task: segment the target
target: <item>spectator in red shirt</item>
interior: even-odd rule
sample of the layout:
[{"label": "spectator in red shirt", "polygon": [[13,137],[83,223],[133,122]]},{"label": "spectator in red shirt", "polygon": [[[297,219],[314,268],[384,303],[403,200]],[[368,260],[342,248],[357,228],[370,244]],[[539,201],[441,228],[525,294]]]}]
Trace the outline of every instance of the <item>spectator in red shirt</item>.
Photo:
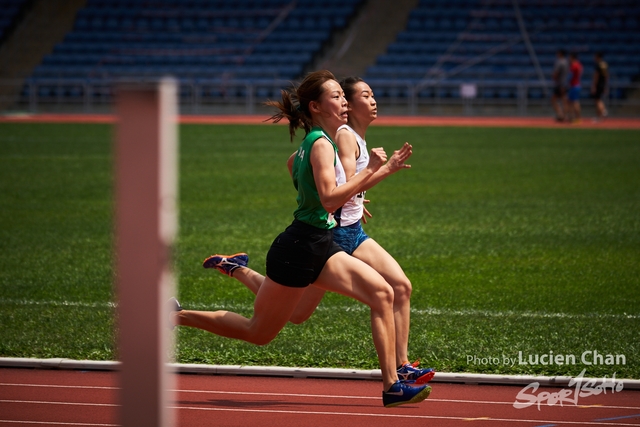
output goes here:
[{"label": "spectator in red shirt", "polygon": [[580,95],[581,89],[581,78],[583,71],[583,67],[578,58],[576,53],[570,53],[570,63],[569,70],[571,74],[570,81],[570,86],[568,96],[570,102],[569,115],[570,120],[575,123],[580,121],[581,117]]}]

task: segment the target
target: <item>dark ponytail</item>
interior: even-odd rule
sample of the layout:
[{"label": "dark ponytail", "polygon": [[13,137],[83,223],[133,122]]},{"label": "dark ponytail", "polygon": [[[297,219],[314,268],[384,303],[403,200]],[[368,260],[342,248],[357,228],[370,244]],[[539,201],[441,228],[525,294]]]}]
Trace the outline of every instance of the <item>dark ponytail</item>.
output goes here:
[{"label": "dark ponytail", "polygon": [[286,89],[281,91],[282,101],[267,101],[264,105],[275,107],[279,111],[265,121],[272,121],[276,124],[285,117],[289,122],[289,131],[292,142],[298,128],[304,128],[306,136],[313,126],[313,121],[309,109],[310,102],[319,100],[323,92],[323,84],[329,80],[336,80],[333,74],[327,70],[321,70],[309,73],[297,88]]}]

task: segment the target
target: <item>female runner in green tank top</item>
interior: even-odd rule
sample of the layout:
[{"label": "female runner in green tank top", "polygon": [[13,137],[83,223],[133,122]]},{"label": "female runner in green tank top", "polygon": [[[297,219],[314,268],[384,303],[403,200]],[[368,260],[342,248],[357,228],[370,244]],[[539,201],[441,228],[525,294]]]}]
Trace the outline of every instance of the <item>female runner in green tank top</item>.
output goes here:
[{"label": "female runner in green tank top", "polygon": [[[418,383],[426,383],[434,377],[436,371],[430,367],[425,369],[417,367],[418,362],[410,363],[408,356],[408,347],[411,311],[410,304],[412,285],[399,264],[383,247],[364,233],[360,224],[360,218],[366,224],[366,218],[363,211],[370,216],[362,204],[355,204],[356,196],[342,208],[342,220],[340,225],[334,229],[334,240],[349,254],[365,262],[381,274],[394,290],[394,314],[396,338],[396,363],[398,376],[403,379],[414,380]],[[359,77],[348,77],[340,82],[349,106],[348,127],[340,126],[335,139],[343,172],[344,179],[348,180],[355,176],[366,163],[366,145],[365,138],[368,127],[377,117],[378,110],[373,91],[370,86]],[[213,255],[205,260],[203,264],[204,268],[215,268],[241,282],[256,295],[265,277],[248,266],[248,255],[243,253],[233,255]],[[325,291],[312,285],[300,301],[290,320],[293,324],[301,324],[311,316],[323,298]],[[373,178],[368,181],[365,189],[369,189],[385,177],[385,169],[389,169],[392,173],[399,170],[395,152],[385,166],[378,170]],[[295,153],[289,159],[290,173],[296,153]]]},{"label": "female runner in green tank top", "polygon": [[[367,183],[387,160],[386,155],[381,148],[371,149],[369,165],[344,185],[337,186],[335,170],[336,148],[329,135],[335,135],[338,127],[347,122],[347,103],[340,85],[329,71],[317,71],[308,75],[294,92],[282,91],[282,101],[270,103],[280,111],[270,119],[276,122],[284,118],[289,119],[289,130],[292,140],[297,128],[304,128],[306,137],[295,157],[292,172],[298,195],[294,222],[275,239],[267,255],[267,274],[255,298],[253,315],[250,319],[224,309],[215,312],[185,310],[174,300],[173,320],[176,325],[199,328],[221,336],[242,340],[259,345],[265,345],[275,338],[289,320],[311,282],[319,288],[354,298],[370,307],[372,333],[381,368],[383,385],[383,405],[391,406],[420,402],[429,396],[431,388],[425,385],[414,387],[398,380],[395,365],[395,333],[393,311],[393,290],[380,274],[363,262],[346,254],[333,242],[331,229],[336,225],[331,214],[353,196],[363,190]],[[411,155],[410,147],[405,153],[402,163]]]}]

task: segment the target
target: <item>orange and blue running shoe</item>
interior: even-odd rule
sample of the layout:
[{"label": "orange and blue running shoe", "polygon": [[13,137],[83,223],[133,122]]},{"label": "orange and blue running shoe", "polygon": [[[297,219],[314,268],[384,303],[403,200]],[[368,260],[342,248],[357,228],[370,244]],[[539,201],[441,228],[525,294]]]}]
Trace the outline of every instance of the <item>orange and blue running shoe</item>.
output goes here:
[{"label": "orange and blue running shoe", "polygon": [[387,392],[382,391],[383,405],[386,407],[393,407],[405,404],[410,404],[422,402],[423,400],[427,399],[432,390],[430,386],[426,385],[418,386],[416,387],[408,385],[400,381],[396,381]]},{"label": "orange and blue running shoe", "polygon": [[241,267],[248,267],[249,256],[245,253],[238,253],[233,255],[218,255],[220,254],[213,255],[204,260],[203,265],[204,268],[215,268],[220,272],[231,277],[234,270]]},{"label": "orange and blue running shoe", "polygon": [[417,384],[425,384],[432,380],[435,375],[435,370],[432,368],[423,369],[417,368],[419,361],[411,363],[407,362],[405,363],[397,369],[397,374],[399,379],[403,381],[411,381]]}]

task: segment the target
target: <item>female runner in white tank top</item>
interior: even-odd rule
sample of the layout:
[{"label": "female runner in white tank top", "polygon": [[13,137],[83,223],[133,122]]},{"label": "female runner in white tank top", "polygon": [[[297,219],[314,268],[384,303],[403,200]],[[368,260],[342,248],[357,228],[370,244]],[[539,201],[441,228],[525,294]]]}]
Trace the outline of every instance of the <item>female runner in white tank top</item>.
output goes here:
[{"label": "female runner in white tank top", "polygon": [[[366,223],[364,204],[365,191],[351,198],[335,215],[339,220],[339,227],[334,229],[334,239],[346,252],[370,265],[384,277],[394,290],[394,314],[396,334],[396,354],[398,358],[399,376],[403,370],[411,370],[408,366],[408,343],[410,324],[410,298],[412,290],[411,283],[396,260],[380,245],[373,239],[369,238],[362,228],[361,220]],[[372,89],[361,78],[351,77],[340,82],[349,106],[349,115],[348,124],[339,126],[335,140],[338,147],[338,152],[345,174],[345,182],[352,178],[366,166],[368,159],[368,152],[365,138],[368,127],[377,117],[377,106]],[[365,190],[369,189],[381,181],[374,176],[367,185]],[[425,375],[430,370],[420,370],[419,375]]]}]

